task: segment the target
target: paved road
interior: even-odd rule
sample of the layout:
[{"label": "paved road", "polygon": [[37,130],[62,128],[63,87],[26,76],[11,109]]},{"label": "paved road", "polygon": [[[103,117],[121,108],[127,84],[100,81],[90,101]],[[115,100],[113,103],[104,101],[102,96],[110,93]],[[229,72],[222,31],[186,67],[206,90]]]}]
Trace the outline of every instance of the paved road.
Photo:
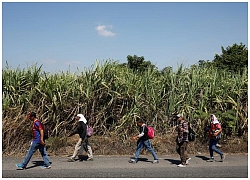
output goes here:
[{"label": "paved road", "polygon": [[[151,163],[153,159],[150,155],[143,155],[137,164],[133,164],[127,163],[131,156],[95,156],[94,161],[88,161],[82,160],[74,162],[67,162],[67,157],[50,157],[52,168],[48,170],[41,169],[41,165],[43,164],[42,158],[34,155],[28,165],[26,170],[16,170],[15,164],[21,162],[24,157],[20,158],[10,157],[2,157],[2,178],[14,178],[18,177],[25,178],[33,178],[37,177],[52,178],[78,178],[82,177],[87,178],[150,178],[148,177],[157,178],[180,178],[184,177],[189,178],[248,178],[248,155],[227,155],[225,161],[226,162],[206,162],[207,156],[200,155],[196,156],[189,156],[192,158],[188,166],[184,168],[176,167],[180,162],[178,156],[159,156],[159,164],[153,164]],[[219,160],[218,155],[214,158]]]}]

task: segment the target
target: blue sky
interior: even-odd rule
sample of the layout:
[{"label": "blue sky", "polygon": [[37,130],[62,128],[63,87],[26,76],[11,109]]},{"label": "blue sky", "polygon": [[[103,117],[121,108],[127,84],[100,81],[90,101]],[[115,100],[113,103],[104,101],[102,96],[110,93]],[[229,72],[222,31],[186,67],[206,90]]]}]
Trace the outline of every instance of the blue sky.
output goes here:
[{"label": "blue sky", "polygon": [[221,54],[221,45],[225,48],[235,43],[240,44],[241,42],[248,47],[248,2],[234,3],[220,2],[175,2],[177,3],[163,2],[154,3],[144,2],[135,3],[129,2],[91,2],[87,3],[81,2],[72,3],[62,2],[51,3],[47,2],[38,3],[32,2],[24,3],[2,2],[2,69],[6,66],[6,60],[11,67],[16,68],[18,67],[25,68],[34,64],[43,65],[43,70],[49,72],[66,71],[70,69],[71,72],[76,71],[77,67],[81,70],[91,67],[96,60],[103,61],[110,59],[122,63],[127,62],[127,55],[131,55],[144,56],[144,58],[157,66],[159,70],[167,66],[176,67],[181,64],[188,66],[198,63],[199,60],[213,60],[215,54]]}]

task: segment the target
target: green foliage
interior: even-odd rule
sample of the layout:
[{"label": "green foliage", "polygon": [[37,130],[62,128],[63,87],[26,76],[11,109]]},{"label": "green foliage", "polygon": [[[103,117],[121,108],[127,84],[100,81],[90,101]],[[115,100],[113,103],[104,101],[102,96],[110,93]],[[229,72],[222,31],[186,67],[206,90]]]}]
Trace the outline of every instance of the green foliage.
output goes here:
[{"label": "green foliage", "polygon": [[241,72],[246,68],[248,67],[248,51],[246,46],[241,43],[239,45],[235,43],[231,46],[229,46],[225,49],[224,47],[221,47],[222,53],[221,55],[216,54],[213,61],[214,64],[216,68],[228,70],[232,72],[236,72],[240,71]]},{"label": "green foliage", "polygon": [[130,55],[128,55],[127,58],[128,64],[127,62],[128,67],[134,71],[135,72],[143,72],[150,68],[155,69],[156,69],[156,66],[151,64],[151,62],[149,61],[144,61],[144,57],[143,56],[139,57],[135,55],[133,57]]},{"label": "green foliage", "polygon": [[[189,119],[191,123],[196,125],[194,128],[196,132],[202,133],[204,126],[208,122],[209,114],[213,113],[227,126],[233,127],[235,133],[239,129],[243,134],[247,132],[248,122],[248,70],[245,66],[241,73],[233,73],[211,66],[193,66],[190,68],[185,68],[181,65],[175,72],[172,68],[166,68],[160,72],[153,68],[144,68],[149,66],[144,66],[144,58],[135,56],[133,57],[128,56],[130,66],[122,65],[117,62],[107,61],[102,64],[97,62],[89,69],[80,70],[74,73],[66,72],[51,74],[42,71],[41,67],[33,66],[27,69],[11,69],[8,67],[2,70],[3,84],[2,100],[3,104],[2,110],[3,128],[3,147],[13,146],[18,143],[19,139],[15,138],[18,126],[13,126],[13,122],[26,122],[25,117],[28,111],[36,111],[41,120],[49,125],[52,130],[52,136],[57,137],[63,136],[73,128],[76,122],[74,118],[76,114],[83,113],[94,128],[95,135],[118,135],[125,139],[132,134],[136,132],[135,124],[135,116],[143,117],[148,125],[154,125],[156,133],[160,135],[169,134],[170,128],[174,125],[173,114],[178,113],[183,113]],[[21,132],[19,136],[25,136],[27,132]],[[25,140],[25,137],[19,137]]]}]

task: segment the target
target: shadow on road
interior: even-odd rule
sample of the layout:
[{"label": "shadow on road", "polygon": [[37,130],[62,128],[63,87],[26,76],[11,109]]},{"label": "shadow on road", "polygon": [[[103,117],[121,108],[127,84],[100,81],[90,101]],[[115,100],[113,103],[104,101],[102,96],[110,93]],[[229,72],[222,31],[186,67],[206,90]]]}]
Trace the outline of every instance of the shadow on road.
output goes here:
[{"label": "shadow on road", "polygon": [[172,164],[173,164],[177,165],[181,163],[181,161],[180,160],[168,159],[163,159],[168,161]]},{"label": "shadow on road", "polygon": [[[44,165],[44,161],[33,161],[31,162],[35,165],[28,167],[26,167],[26,169],[30,169],[38,166],[43,166]],[[52,164],[52,162],[49,163]]]},{"label": "shadow on road", "polygon": [[205,161],[209,160],[209,158],[205,156],[196,156],[194,157],[200,158]]},{"label": "shadow on road", "polygon": [[[151,162],[153,161],[149,161],[148,158],[138,158],[138,161],[147,162]],[[130,159],[134,159],[134,157],[130,157]]]}]

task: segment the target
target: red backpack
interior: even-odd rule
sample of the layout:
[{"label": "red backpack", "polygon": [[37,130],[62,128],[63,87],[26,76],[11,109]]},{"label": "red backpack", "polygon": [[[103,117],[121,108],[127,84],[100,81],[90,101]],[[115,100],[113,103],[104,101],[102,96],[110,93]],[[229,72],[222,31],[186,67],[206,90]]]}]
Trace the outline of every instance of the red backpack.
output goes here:
[{"label": "red backpack", "polygon": [[147,126],[148,130],[148,135],[149,139],[153,139],[154,137],[154,128],[150,126]]}]

